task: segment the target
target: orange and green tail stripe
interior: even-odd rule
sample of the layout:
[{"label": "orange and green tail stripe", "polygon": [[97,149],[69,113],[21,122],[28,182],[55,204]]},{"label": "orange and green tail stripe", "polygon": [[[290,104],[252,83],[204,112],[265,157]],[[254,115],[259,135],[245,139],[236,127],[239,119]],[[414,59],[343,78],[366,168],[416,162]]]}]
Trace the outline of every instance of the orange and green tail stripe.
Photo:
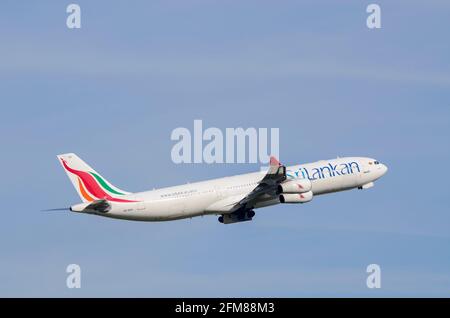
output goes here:
[{"label": "orange and green tail stripe", "polygon": [[125,195],[125,193],[120,192],[114,189],[101,177],[97,174],[93,172],[87,172],[73,169],[69,167],[64,159],[61,159],[63,165],[65,169],[78,177],[78,185],[80,192],[84,199],[90,202],[96,200],[103,199],[108,200],[114,202],[138,202],[134,200],[128,200],[114,197],[110,194],[117,195]]}]

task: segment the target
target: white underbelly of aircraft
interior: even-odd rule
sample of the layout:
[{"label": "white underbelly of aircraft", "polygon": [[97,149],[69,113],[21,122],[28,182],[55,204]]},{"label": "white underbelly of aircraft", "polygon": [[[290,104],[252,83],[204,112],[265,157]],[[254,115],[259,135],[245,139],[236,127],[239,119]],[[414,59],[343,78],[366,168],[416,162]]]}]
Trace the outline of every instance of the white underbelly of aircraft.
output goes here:
[{"label": "white underbelly of aircraft", "polygon": [[319,195],[321,194],[340,191],[349,189],[354,188],[359,186],[359,178],[358,174],[347,174],[349,175],[344,175],[321,179],[312,180],[312,190],[315,195]]}]

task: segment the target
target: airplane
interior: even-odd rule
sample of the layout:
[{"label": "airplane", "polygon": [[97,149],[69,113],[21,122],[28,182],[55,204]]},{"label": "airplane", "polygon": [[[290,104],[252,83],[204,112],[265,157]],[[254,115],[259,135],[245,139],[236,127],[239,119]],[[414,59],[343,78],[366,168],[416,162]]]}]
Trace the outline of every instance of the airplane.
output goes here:
[{"label": "airplane", "polygon": [[387,166],[372,158],[360,157],[345,157],[286,167],[271,155],[268,170],[199,182],[142,192],[131,193],[115,187],[74,153],[68,153],[56,156],[63,167],[81,199],[82,203],[71,205],[69,211],[120,219],[142,221],[167,221],[207,215],[217,215],[219,223],[228,224],[252,220],[255,215],[254,209],[280,204],[303,204],[311,201],[315,196],[352,189],[367,189],[374,186],[374,182],[383,176],[388,170]]}]

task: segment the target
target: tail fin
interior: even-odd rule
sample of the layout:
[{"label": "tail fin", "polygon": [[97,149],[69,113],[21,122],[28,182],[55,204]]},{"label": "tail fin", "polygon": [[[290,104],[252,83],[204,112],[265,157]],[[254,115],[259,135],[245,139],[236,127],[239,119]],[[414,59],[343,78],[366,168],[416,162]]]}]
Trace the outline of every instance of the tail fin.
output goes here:
[{"label": "tail fin", "polygon": [[75,188],[83,202],[91,202],[97,200],[106,200],[120,202],[133,202],[133,201],[121,199],[124,196],[131,193],[122,190],[114,186],[93,169],[75,154],[72,153],[58,155],[57,157]]}]

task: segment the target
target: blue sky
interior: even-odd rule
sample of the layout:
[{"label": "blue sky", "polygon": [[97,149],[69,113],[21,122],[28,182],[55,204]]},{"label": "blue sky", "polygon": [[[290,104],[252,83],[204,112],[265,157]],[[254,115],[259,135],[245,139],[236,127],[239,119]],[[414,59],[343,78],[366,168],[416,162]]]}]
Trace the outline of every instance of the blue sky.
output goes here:
[{"label": "blue sky", "polygon": [[[3,1],[0,13],[0,90],[1,101],[0,134],[2,176],[1,199],[3,206],[0,227],[0,296],[158,296],[231,296],[450,296],[450,216],[448,208],[450,109],[450,44],[448,38],[450,5],[444,1],[377,1],[382,10],[382,30],[369,30],[365,25],[367,1],[226,1],[121,1],[77,1],[82,11],[82,29],[70,30],[65,27],[67,1]],[[255,164],[174,164],[170,159],[172,129],[180,126],[192,129],[194,119],[202,119],[205,127],[278,127],[280,131],[280,158],[289,165],[343,156],[372,156],[387,164],[390,172],[369,191],[350,191],[315,198],[311,204],[280,206],[259,210],[253,222],[223,226],[213,216],[165,223],[140,223],[64,213],[43,213],[41,209],[67,206],[80,200],[55,158],[58,153],[75,152],[121,189],[136,191],[259,170]],[[67,289],[65,267],[74,262],[82,267],[82,289]],[[378,263],[382,271],[382,289],[370,290],[366,287],[366,265]]]}]

